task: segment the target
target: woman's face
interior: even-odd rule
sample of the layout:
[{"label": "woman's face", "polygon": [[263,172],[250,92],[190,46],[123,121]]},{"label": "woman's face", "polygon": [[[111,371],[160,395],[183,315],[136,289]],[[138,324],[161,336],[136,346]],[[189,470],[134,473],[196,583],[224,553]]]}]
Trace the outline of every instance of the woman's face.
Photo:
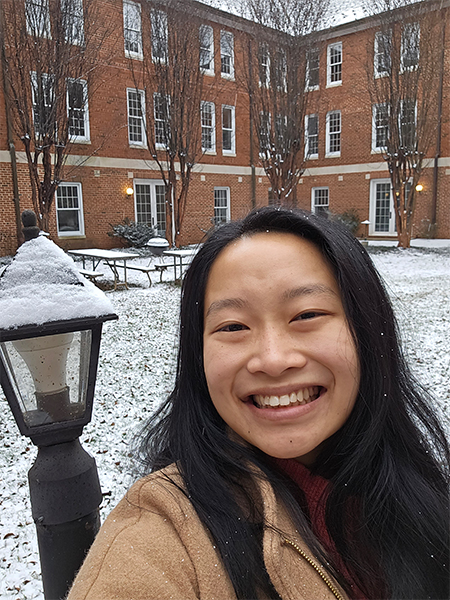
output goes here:
[{"label": "woman's face", "polygon": [[297,458],[306,465],[313,462],[321,444],[343,426],[353,408],[359,387],[359,362],[334,275],[318,249],[310,242],[288,233],[259,233],[250,237],[242,238],[225,248],[213,264],[206,287],[204,325],[204,368],[210,396],[218,412],[231,429],[248,442],[271,456],[279,458]]}]

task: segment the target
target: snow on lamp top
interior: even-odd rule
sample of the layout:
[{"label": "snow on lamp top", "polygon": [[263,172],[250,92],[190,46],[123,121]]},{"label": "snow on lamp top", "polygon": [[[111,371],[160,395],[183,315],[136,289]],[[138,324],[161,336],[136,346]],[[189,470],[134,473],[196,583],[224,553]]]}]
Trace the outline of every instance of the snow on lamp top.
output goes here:
[{"label": "snow on lamp top", "polygon": [[12,263],[5,269],[0,277],[0,329],[9,329],[27,325],[41,325],[47,322],[79,318],[100,317],[114,312],[112,305],[104,293],[83,277],[78,271],[72,259],[58,246],[43,236],[39,236],[24,243],[18,250]]}]

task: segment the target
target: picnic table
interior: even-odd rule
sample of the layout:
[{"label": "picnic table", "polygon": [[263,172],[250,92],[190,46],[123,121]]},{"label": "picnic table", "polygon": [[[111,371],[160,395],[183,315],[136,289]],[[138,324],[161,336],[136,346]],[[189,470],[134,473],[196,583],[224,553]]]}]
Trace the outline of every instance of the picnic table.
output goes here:
[{"label": "picnic table", "polygon": [[182,275],[182,267],[190,263],[191,260],[198,250],[198,248],[192,248],[188,249],[177,249],[167,250],[163,251],[163,255],[173,257],[174,261],[174,276],[175,282],[177,279],[177,267],[179,267],[180,273],[180,280]]},{"label": "picnic table", "polygon": [[[127,260],[139,257],[139,254],[120,250],[116,251],[110,250],[106,250],[95,248],[89,248],[91,249],[69,250],[68,253],[75,256],[80,256],[82,259],[84,271],[86,267],[86,259],[92,260],[92,271],[95,271],[100,262],[104,261],[106,265],[110,268],[114,276],[114,291],[119,287],[124,287],[128,290],[127,275]],[[124,272],[124,279],[121,281],[118,270],[118,268],[123,268]]]}]

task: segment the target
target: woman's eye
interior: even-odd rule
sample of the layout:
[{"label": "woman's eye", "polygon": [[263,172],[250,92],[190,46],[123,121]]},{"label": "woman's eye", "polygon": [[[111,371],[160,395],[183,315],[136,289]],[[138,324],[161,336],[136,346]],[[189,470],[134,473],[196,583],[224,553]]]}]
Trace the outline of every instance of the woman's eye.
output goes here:
[{"label": "woman's eye", "polygon": [[218,331],[225,332],[234,332],[241,331],[245,329],[247,329],[247,327],[241,324],[237,323],[231,323],[220,328]]},{"label": "woman's eye", "polygon": [[301,313],[301,314],[297,316],[294,320],[308,320],[322,315],[323,314],[316,311],[309,311],[307,312]]}]

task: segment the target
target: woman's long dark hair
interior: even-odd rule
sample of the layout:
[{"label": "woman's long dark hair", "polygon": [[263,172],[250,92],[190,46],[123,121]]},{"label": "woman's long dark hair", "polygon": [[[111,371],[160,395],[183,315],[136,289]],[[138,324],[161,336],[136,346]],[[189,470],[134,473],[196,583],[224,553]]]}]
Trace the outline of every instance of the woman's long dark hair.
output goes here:
[{"label": "woman's long dark hair", "polygon": [[[313,470],[331,481],[326,508],[326,524],[336,547],[360,587],[369,598],[412,599],[449,599],[449,529],[448,484],[449,447],[427,393],[412,377],[402,355],[392,308],[382,283],[365,249],[346,229],[325,219],[302,211],[265,207],[253,211],[243,220],[223,225],[209,237],[194,259],[183,282],[179,349],[175,390],[146,427],[140,448],[140,458],[147,473],[176,462],[183,477],[189,497],[203,523],[212,534],[239,599],[257,598],[261,592],[269,598],[278,598],[264,567],[262,552],[263,517],[252,502],[252,491],[243,482],[253,480],[256,466],[276,488],[278,496],[288,509],[298,529],[318,558],[332,562],[323,552],[294,496],[289,480],[275,468],[269,457],[258,450],[231,439],[209,396],[203,368],[203,323],[205,290],[211,266],[221,251],[234,240],[263,231],[278,231],[296,234],[314,243],[331,267],[338,283],[348,322],[354,337],[360,361],[361,383],[354,409],[344,426],[327,441]],[[349,505],[356,502],[358,516],[357,525],[349,530]],[[348,591],[349,583],[330,565],[330,571]]]}]

